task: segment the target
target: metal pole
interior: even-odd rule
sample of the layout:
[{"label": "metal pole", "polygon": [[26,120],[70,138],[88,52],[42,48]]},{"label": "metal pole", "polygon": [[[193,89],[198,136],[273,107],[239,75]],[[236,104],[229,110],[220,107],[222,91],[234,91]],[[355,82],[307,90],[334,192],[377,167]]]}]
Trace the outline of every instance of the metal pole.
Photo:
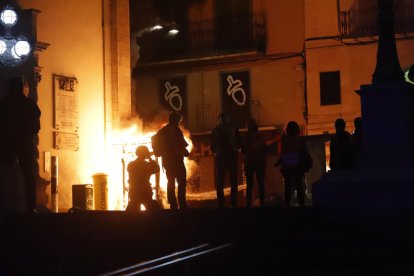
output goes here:
[{"label": "metal pole", "polygon": [[51,208],[54,213],[58,213],[58,157],[56,156],[52,156],[51,159]]}]

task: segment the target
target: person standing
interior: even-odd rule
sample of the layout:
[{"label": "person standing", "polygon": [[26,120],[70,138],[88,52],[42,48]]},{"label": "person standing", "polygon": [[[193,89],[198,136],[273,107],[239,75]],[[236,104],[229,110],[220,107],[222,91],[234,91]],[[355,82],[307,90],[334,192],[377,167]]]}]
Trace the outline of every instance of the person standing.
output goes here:
[{"label": "person standing", "polygon": [[258,126],[256,124],[255,120],[250,120],[247,126],[247,133],[243,140],[242,147],[242,151],[244,159],[244,169],[246,177],[247,188],[246,189],[246,207],[251,207],[253,184],[254,186],[254,176],[256,175],[257,182],[259,193],[260,204],[262,207],[265,206],[265,187],[264,183],[266,162],[266,143],[265,141],[259,132]]},{"label": "person standing", "polygon": [[354,125],[355,129],[351,137],[351,158],[352,166],[354,169],[357,165],[361,156],[362,150],[362,136],[363,138],[362,129],[362,118],[357,116],[354,120]]},{"label": "person standing", "polygon": [[346,169],[352,166],[351,143],[351,136],[349,132],[345,130],[346,126],[345,120],[339,117],[335,122],[335,129],[336,133],[333,136],[330,141],[330,167],[332,171]]},{"label": "person standing", "polygon": [[[172,112],[169,116],[169,123],[158,131],[157,135],[159,138],[162,149],[160,153],[162,160],[162,165],[166,171],[167,181],[167,198],[171,209],[175,210],[179,208],[182,209],[187,209],[186,196],[186,169],[184,163],[184,157],[188,157],[189,153],[187,149],[188,143],[185,141],[183,133],[179,127],[182,117],[178,112]],[[175,191],[175,184],[177,180],[178,186],[178,205]]]},{"label": "person standing", "polygon": [[237,182],[238,160],[240,145],[240,137],[239,130],[231,124],[230,118],[224,113],[219,113],[219,124],[213,129],[211,137],[211,143],[210,147],[215,156],[216,188],[218,203],[220,208],[224,206],[224,182],[226,173],[229,173],[231,185],[231,207],[237,207],[237,199],[238,187]]},{"label": "person standing", "polygon": [[142,203],[146,209],[150,211],[160,209],[156,201],[152,199],[153,194],[151,184],[149,180],[152,174],[159,173],[159,167],[157,163],[152,159],[149,151],[146,146],[138,146],[135,152],[137,157],[134,161],[129,163],[127,168],[129,176],[129,202],[126,211],[139,211]]},{"label": "person standing", "polygon": [[34,153],[35,149],[34,142],[34,136],[40,131],[40,117],[41,113],[37,104],[23,93],[24,88],[22,79],[19,76],[10,80],[9,84],[10,88],[9,95],[0,102],[0,160],[4,165],[11,166],[17,164],[20,169],[23,176],[25,200],[26,209],[30,212],[33,212],[36,206],[36,180],[38,176],[36,169]]},{"label": "person standing", "polygon": [[294,121],[290,121],[287,126],[285,135],[282,136],[281,145],[281,152],[280,159],[277,164],[281,166],[280,170],[283,176],[285,188],[285,207],[289,206],[292,194],[296,189],[298,203],[301,207],[305,205],[305,194],[306,188],[304,178],[305,173],[312,167],[312,160],[307,150],[303,137],[299,136],[300,132],[299,125]]}]

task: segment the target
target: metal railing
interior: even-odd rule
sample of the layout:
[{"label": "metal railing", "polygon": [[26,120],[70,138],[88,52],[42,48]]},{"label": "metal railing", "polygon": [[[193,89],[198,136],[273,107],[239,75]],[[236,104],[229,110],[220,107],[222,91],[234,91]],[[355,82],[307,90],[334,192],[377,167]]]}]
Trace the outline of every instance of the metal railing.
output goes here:
[{"label": "metal railing", "polygon": [[[378,30],[377,15],[378,11],[376,9],[370,10],[364,10],[350,9],[352,10],[340,11],[340,32],[342,37],[347,38],[370,36],[374,36],[378,35]],[[414,17],[410,15],[414,13],[414,3],[406,6],[402,13],[401,12],[394,14],[395,18],[394,29],[397,34],[405,33],[414,32]]]},{"label": "metal railing", "polygon": [[210,131],[217,125],[218,121],[218,116],[221,111],[219,104],[208,104],[204,105],[195,105],[189,108],[188,109],[188,125],[189,129],[193,132],[199,132]]},{"label": "metal railing", "polygon": [[146,261],[126,267],[110,272],[102,274],[102,276],[130,275],[141,275],[145,273],[154,272],[158,271],[162,269],[168,269],[169,266],[172,266],[190,262],[195,259],[203,257],[210,254],[221,252],[221,251],[230,249],[234,245],[230,243],[227,243],[222,245],[214,246],[210,244],[203,244],[186,250],[175,252],[171,254],[158,258]]},{"label": "metal railing", "polygon": [[[218,121],[218,116],[221,111],[221,106],[218,104],[208,104],[204,105],[193,105],[187,109],[187,123],[188,127],[191,132],[203,132],[210,131],[217,125]],[[260,116],[260,101],[252,100],[250,104],[250,116],[255,119],[259,126],[261,125]]]},{"label": "metal railing", "polygon": [[138,39],[137,42],[140,46],[140,63],[146,63],[151,62],[214,56],[238,53],[238,52],[257,51],[264,52],[266,47],[266,22],[264,13],[254,15],[250,14],[231,14],[225,17],[207,21],[190,22],[188,26],[184,26],[176,36],[172,37],[160,32],[147,37]]}]

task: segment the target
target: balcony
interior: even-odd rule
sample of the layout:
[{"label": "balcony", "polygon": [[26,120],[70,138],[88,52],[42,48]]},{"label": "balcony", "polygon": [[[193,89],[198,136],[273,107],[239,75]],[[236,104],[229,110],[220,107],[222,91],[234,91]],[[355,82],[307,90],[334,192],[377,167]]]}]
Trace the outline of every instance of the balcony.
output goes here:
[{"label": "balcony", "polygon": [[188,59],[204,57],[210,57],[227,55],[253,51],[264,52],[266,47],[266,27],[264,14],[253,15],[249,14],[237,14],[223,18],[215,18],[217,20],[193,22],[189,23],[188,26],[181,26],[180,32],[175,36],[170,36],[163,32],[152,33],[144,37],[140,37],[137,42],[140,47],[140,58],[139,63],[146,63]]},{"label": "balcony", "polygon": [[[345,11],[341,11],[340,14],[341,37],[346,38],[353,38],[373,36],[378,36],[377,13],[379,12],[375,9],[371,10],[358,10],[352,9]],[[414,4],[410,4],[405,7],[401,10],[394,10],[395,21],[394,28],[396,34],[403,34],[407,33],[414,32]]]},{"label": "balcony", "polygon": [[[211,131],[218,123],[218,114],[222,111],[219,104],[207,104],[203,105],[194,105],[188,108],[187,113],[187,126],[192,133],[199,133]],[[260,101],[252,100],[250,104],[250,116],[255,119],[258,125],[263,125],[262,121],[260,117]]]}]

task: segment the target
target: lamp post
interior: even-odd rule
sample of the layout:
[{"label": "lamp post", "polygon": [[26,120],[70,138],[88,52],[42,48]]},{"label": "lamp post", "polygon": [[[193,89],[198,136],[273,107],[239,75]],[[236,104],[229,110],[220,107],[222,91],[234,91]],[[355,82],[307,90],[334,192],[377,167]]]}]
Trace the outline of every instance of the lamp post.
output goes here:
[{"label": "lamp post", "polygon": [[15,33],[16,25],[20,20],[18,11],[11,5],[6,5],[0,12],[0,23],[3,28],[2,32],[0,34],[0,67],[7,68],[13,67],[17,67],[24,63],[28,58],[32,52],[32,47],[27,38],[22,34]]}]

